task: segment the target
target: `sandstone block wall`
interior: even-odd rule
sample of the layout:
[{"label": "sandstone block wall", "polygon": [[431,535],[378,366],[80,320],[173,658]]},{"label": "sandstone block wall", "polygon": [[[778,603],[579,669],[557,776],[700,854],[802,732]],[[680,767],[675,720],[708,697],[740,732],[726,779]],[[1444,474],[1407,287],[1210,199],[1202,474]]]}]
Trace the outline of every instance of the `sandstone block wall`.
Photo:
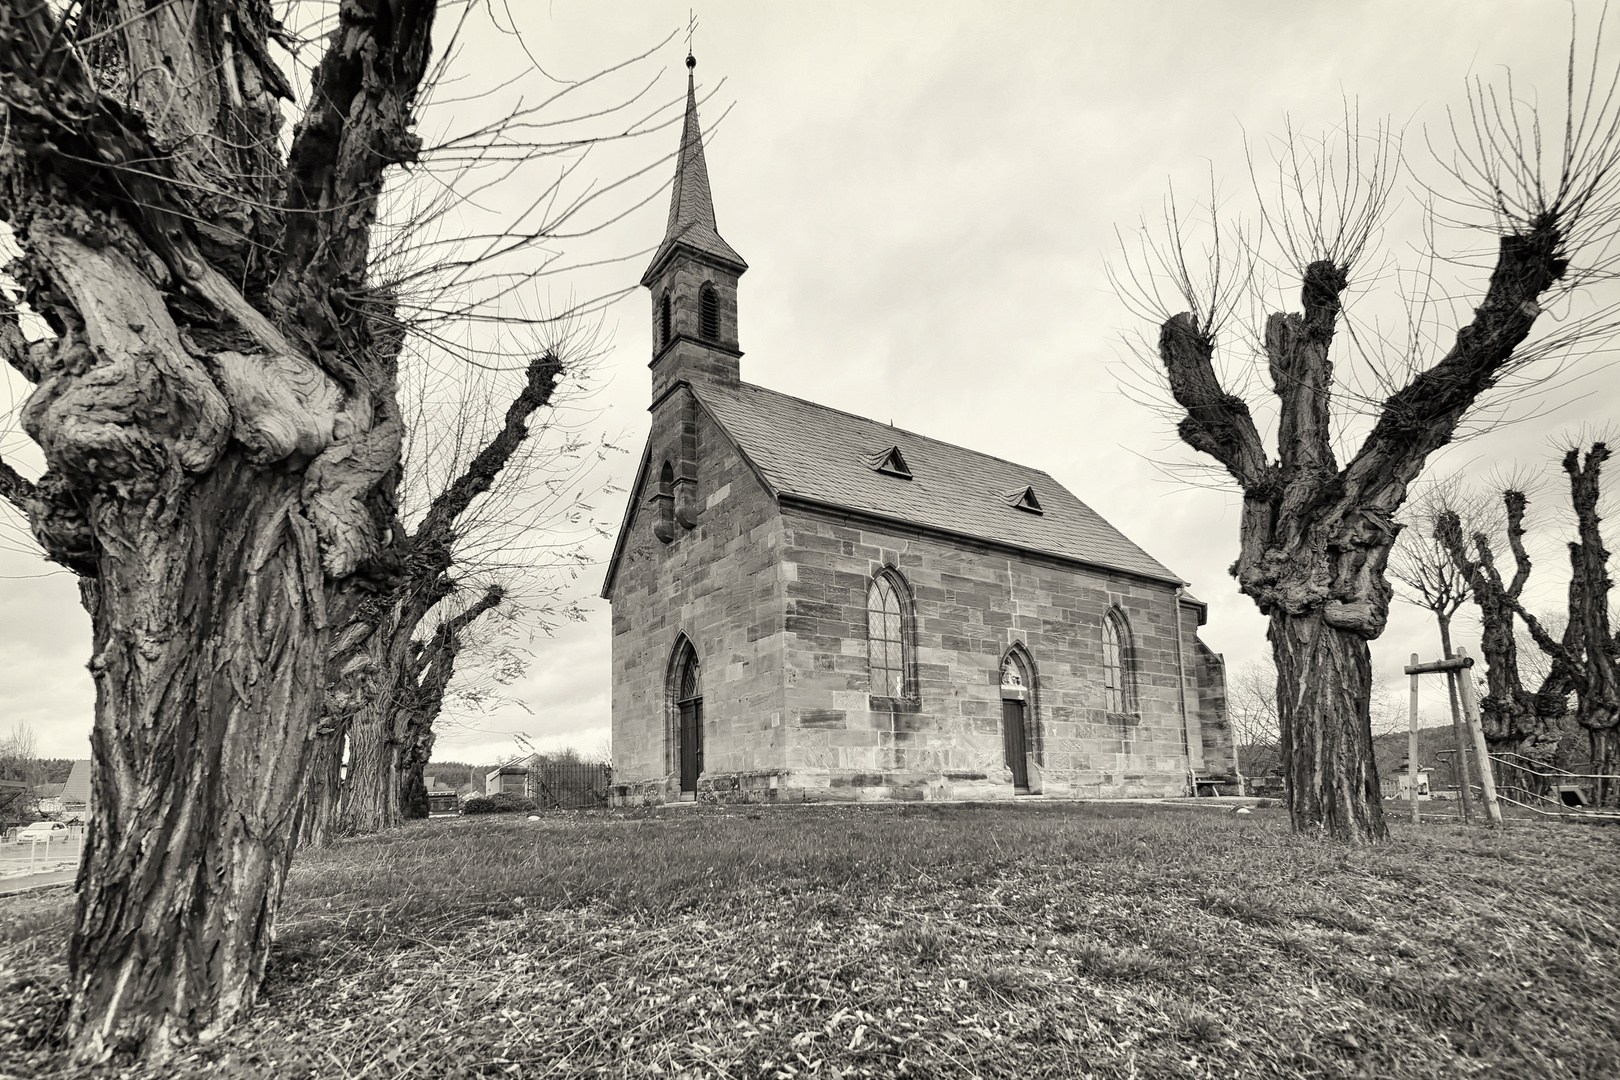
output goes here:
[{"label": "sandstone block wall", "polygon": [[[1190,768],[1205,774],[1231,772],[1231,736],[1225,724],[1224,665],[1197,637],[1197,605],[1180,601],[1171,585],[869,521],[792,503],[780,508],[711,417],[679,386],[655,411],[644,485],[612,586],[614,783],[630,802],[680,798],[670,665],[681,633],[694,644],[702,669],[704,765],[697,797],[720,800],[1011,798],[1015,785],[1005,755],[999,667],[1010,648],[1020,649],[1032,681],[1025,709],[1029,791],[1091,797],[1186,794]],[[887,565],[905,579],[912,616],[913,691],[905,700],[873,699],[867,657],[867,591],[874,575]],[[656,539],[651,499],[665,459],[695,469],[696,526],[676,525],[671,544]],[[1131,706],[1120,714],[1106,710],[1102,666],[1102,620],[1112,609],[1127,626]]]},{"label": "sandstone block wall", "polygon": [[[794,507],[783,513],[784,653],[788,767],[793,787],[848,797],[1011,797],[1014,788],[1003,745],[1000,664],[1010,647],[1025,649],[1036,683],[1025,711],[1030,790],[1048,793],[1101,796],[1181,794],[1188,790],[1187,740],[1182,713],[1183,670],[1177,655],[1177,596],[1172,586],[998,550]],[[887,564],[908,582],[914,607],[916,699],[893,707],[872,702],[867,664],[866,592],[873,575]],[[1122,613],[1129,628],[1135,707],[1123,715],[1106,712],[1102,676],[1102,619],[1112,607]],[[1196,641],[1191,611],[1183,613],[1182,635]]]},{"label": "sandstone block wall", "polygon": [[698,653],[702,673],[704,762],[706,777],[754,775],[767,790],[785,762],[782,689],[782,603],[779,567],[780,523],[773,501],[727,439],[700,407],[685,415],[695,415],[697,472],[695,528],[675,527],[675,539],[666,546],[653,535],[655,516],[649,505],[663,461],[680,455],[683,389],[668,398],[654,416],[644,490],[634,493],[638,506],[611,589],[613,637],[612,740],[616,784],[658,801],[680,796],[674,715],[666,685],[678,635],[685,633]]}]

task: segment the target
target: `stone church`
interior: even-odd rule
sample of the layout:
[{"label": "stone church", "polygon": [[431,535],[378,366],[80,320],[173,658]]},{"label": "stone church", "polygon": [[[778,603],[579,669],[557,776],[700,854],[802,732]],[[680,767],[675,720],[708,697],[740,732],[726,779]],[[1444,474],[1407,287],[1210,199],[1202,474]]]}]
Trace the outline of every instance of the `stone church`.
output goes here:
[{"label": "stone church", "polygon": [[612,742],[615,794],[619,801],[987,798],[1031,794],[1093,797],[1186,794],[1200,778],[1232,771],[1222,660],[1197,637],[1207,611],[1180,579],[1044,472],[741,381],[738,282],[748,265],[717,231],[688,57],[689,94],[666,234],[641,282],[652,294],[651,429],[602,589],[612,606]]}]

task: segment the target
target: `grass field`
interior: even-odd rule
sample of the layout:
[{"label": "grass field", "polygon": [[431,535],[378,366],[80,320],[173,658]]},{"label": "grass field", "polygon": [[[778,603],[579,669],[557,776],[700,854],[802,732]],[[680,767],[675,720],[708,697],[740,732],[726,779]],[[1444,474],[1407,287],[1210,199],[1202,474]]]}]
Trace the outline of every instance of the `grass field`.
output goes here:
[{"label": "grass field", "polygon": [[[1290,835],[1280,810],[1241,816],[1199,808],[1055,804],[985,807],[919,804],[900,806],[706,808],[548,816],[542,821],[448,819],[298,857],[262,1006],[253,1024],[156,1072],[163,1077],[1109,1077],[1620,1077],[1620,832],[1599,826],[1515,825],[1503,834],[1445,824],[1395,824],[1392,844],[1352,851]],[[0,1075],[67,1076],[41,1031],[60,1012],[69,898],[0,899]]]}]

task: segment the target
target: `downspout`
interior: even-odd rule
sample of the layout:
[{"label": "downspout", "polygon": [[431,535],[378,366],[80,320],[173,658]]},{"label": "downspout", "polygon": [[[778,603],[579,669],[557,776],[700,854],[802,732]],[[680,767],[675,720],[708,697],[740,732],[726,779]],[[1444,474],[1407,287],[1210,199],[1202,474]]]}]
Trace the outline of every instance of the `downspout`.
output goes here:
[{"label": "downspout", "polygon": [[1193,716],[1190,711],[1186,679],[1185,643],[1182,619],[1184,588],[1178,586],[1174,599],[1175,607],[1176,651],[1181,719],[1181,734],[1189,781],[1189,791],[1192,796],[1197,797],[1197,772],[1204,767],[1201,725],[1196,737],[1192,726]]},{"label": "downspout", "polygon": [[1181,718],[1181,735],[1189,782],[1189,796],[1197,797],[1196,779],[1192,765],[1188,728],[1188,717],[1182,624],[1182,603],[1183,587],[1178,586],[1173,599],[1175,610],[1175,632],[1179,698]]}]

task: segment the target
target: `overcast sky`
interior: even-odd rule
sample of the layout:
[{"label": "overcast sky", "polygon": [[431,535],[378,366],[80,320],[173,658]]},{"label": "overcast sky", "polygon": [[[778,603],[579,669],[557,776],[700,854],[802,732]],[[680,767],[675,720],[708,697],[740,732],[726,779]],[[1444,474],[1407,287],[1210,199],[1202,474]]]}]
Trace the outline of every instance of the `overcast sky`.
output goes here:
[{"label": "overcast sky", "polygon": [[[1211,607],[1203,638],[1236,668],[1265,653],[1264,621],[1226,572],[1237,554],[1238,498],[1188,481],[1168,419],[1120,388],[1130,373],[1129,333],[1157,331],[1122,304],[1103,272],[1117,232],[1157,218],[1171,183],[1185,199],[1216,189],[1233,213],[1251,201],[1244,139],[1268,162],[1267,140],[1285,127],[1315,134],[1340,122],[1349,99],[1367,126],[1388,116],[1427,178],[1425,139],[1447,145],[1446,108],[1465,106],[1466,80],[1513,70],[1516,90],[1559,123],[1571,7],[1560,0],[1290,3],[759,3],[703,3],[694,40],[718,230],[750,264],[738,294],[743,379],[1046,470],[1177,574]],[[19,539],[12,521],[0,557],[0,728],[26,721],[48,755],[85,756],[94,691],[85,668],[91,636],[70,575],[51,572]],[[441,736],[436,757],[486,761],[515,751],[514,731],[545,747],[606,745],[610,710],[608,605],[596,597],[609,541],[575,589],[591,616],[534,642],[530,673],[513,691],[522,701]],[[686,4],[558,1],[514,5],[528,51],[552,77],[576,80],[679,34],[638,69],[657,102],[677,102],[684,90]],[[1516,464],[1539,470],[1554,458],[1553,440],[1606,421],[1615,381],[1598,353],[1539,402],[1541,414],[1447,450],[1430,469],[1483,476]],[[648,422],[649,299],[637,289],[606,312],[604,328],[614,345],[588,421],[596,432],[630,432],[614,466],[628,487]],[[1372,311],[1414,253],[1416,214],[1398,212],[1352,291]],[[1422,613],[1398,602],[1387,633],[1372,648],[1380,678],[1395,679],[1410,652],[1437,653],[1437,637]],[[474,24],[455,66],[470,87],[525,65],[514,39]],[[610,254],[649,253],[663,232],[668,195],[660,194],[590,242]],[[1549,598],[1560,594],[1567,570],[1556,552],[1564,494],[1552,481],[1536,501],[1544,527],[1536,582]],[[633,286],[646,260],[637,256],[554,288],[584,296]],[[609,171],[674,153],[678,126],[600,162]],[[39,468],[14,430],[0,444],[25,472]],[[488,104],[446,105],[462,128]],[[521,205],[523,191],[490,195],[490,205]],[[1577,5],[1587,30],[1595,26],[1596,5]],[[604,510],[616,522],[625,495]]]}]

